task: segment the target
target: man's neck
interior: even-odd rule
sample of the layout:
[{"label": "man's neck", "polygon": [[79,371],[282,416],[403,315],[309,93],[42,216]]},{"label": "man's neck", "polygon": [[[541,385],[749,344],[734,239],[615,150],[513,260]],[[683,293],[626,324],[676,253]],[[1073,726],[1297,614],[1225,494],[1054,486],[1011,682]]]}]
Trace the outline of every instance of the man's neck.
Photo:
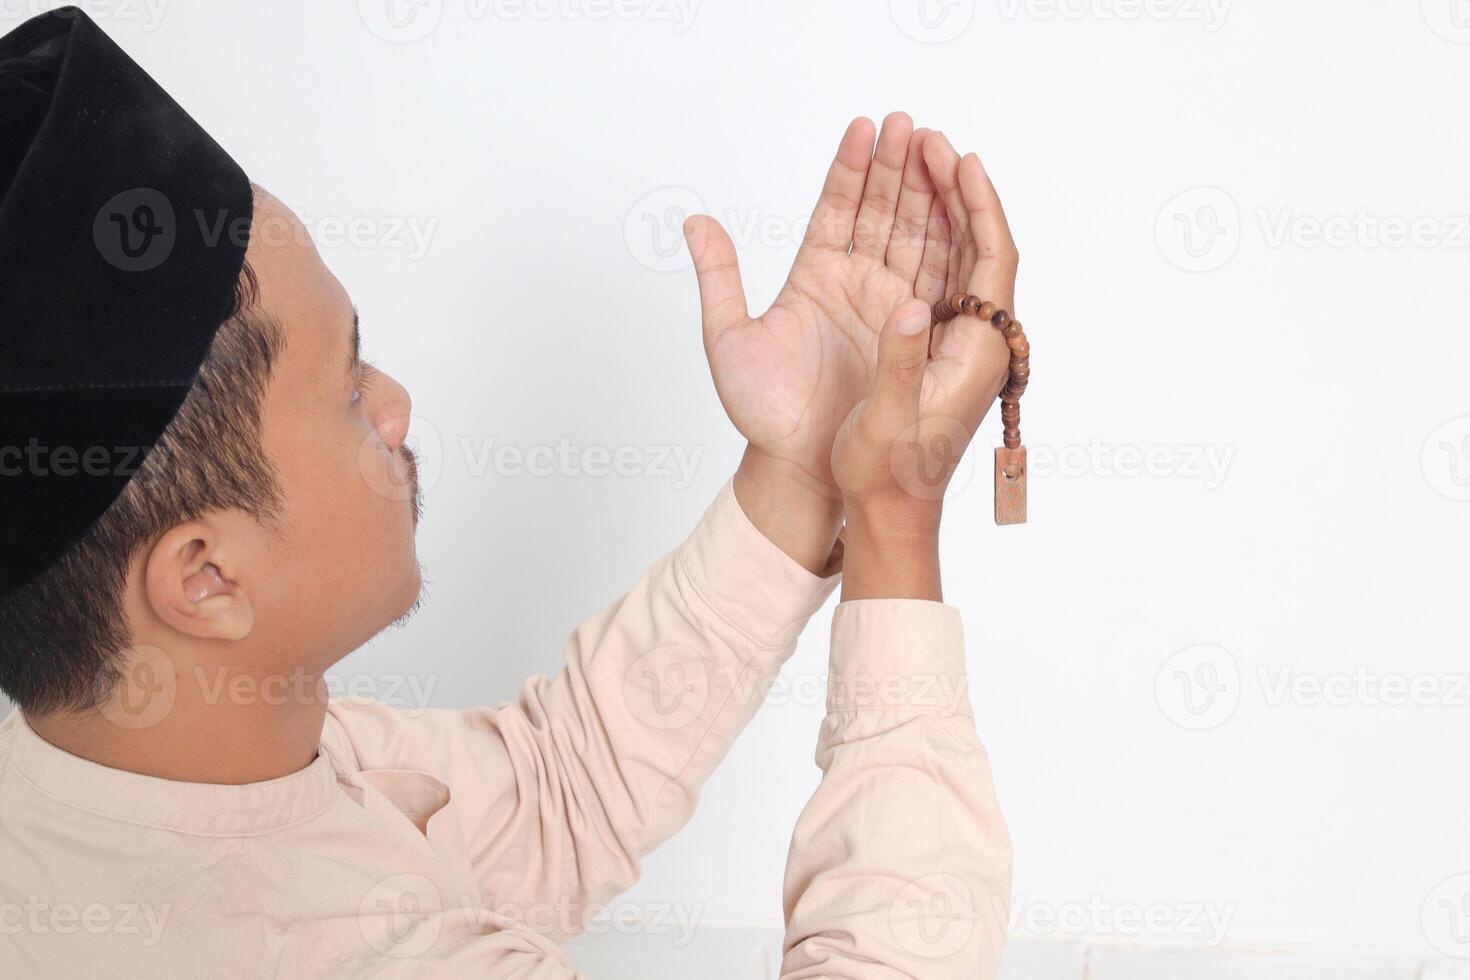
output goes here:
[{"label": "man's neck", "polygon": [[26,721],[41,738],[68,753],[107,767],[175,781],[237,785],[261,782],[289,775],[310,765],[316,757],[326,710],[325,697],[240,697],[239,690],[212,701],[203,697],[194,679],[179,676],[167,710],[124,714],[117,699],[102,708],[80,713],[26,714]]}]

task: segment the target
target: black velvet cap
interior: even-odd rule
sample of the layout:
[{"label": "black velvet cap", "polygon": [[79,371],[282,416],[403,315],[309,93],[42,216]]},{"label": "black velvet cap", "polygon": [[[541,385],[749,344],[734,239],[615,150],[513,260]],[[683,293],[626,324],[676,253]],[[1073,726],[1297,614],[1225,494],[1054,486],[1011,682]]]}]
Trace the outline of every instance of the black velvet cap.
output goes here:
[{"label": "black velvet cap", "polygon": [[233,300],[249,237],[253,193],[245,173],[180,106],[80,10],[69,7],[36,16],[0,39],[0,600],[34,578],[83,536],[115,501],[181,405]]}]

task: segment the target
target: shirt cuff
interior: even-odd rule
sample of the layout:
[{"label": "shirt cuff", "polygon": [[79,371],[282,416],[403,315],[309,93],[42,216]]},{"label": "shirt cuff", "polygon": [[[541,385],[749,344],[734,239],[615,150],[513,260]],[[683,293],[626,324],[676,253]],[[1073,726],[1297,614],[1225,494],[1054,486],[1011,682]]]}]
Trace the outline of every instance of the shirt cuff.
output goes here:
[{"label": "shirt cuff", "polygon": [[726,484],[685,543],[676,552],[678,563],[700,595],[722,618],[757,643],[772,649],[792,644],[812,615],[820,608],[839,581],[839,576],[818,577],[783,552],[752,524],[739,505],[731,481]]},{"label": "shirt cuff", "polygon": [[914,599],[865,599],[839,603],[833,617],[829,677],[828,710],[831,714],[864,711],[900,711],[908,714],[971,715],[968,694],[962,619],[957,608],[938,602]]}]

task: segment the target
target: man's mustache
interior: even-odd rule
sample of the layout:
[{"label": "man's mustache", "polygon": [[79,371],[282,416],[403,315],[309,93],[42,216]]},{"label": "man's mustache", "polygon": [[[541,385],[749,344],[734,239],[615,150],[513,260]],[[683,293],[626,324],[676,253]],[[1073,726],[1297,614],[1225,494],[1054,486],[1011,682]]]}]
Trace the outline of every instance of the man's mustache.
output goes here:
[{"label": "man's mustache", "polygon": [[408,478],[408,483],[411,493],[410,497],[413,515],[413,522],[416,528],[420,520],[423,510],[423,496],[419,476],[419,467],[417,455],[406,441],[399,449],[399,453],[407,468]]}]

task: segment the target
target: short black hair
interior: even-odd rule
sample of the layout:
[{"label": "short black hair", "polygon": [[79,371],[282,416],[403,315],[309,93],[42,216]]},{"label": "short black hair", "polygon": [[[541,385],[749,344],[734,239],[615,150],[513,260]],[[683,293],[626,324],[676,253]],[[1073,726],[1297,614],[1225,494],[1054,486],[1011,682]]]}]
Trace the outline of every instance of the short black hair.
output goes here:
[{"label": "short black hair", "polygon": [[232,310],[219,329],[195,381],[179,411],[118,498],[93,527],[52,566],[0,602],[0,690],[26,712],[85,711],[102,705],[116,688],[131,640],[121,598],[135,555],[177,524],[213,511],[237,509],[266,524],[276,518],[280,503],[278,481],[261,443],[262,404],[271,373],[286,341],[279,325],[259,309],[259,284],[247,261],[237,283]]}]

